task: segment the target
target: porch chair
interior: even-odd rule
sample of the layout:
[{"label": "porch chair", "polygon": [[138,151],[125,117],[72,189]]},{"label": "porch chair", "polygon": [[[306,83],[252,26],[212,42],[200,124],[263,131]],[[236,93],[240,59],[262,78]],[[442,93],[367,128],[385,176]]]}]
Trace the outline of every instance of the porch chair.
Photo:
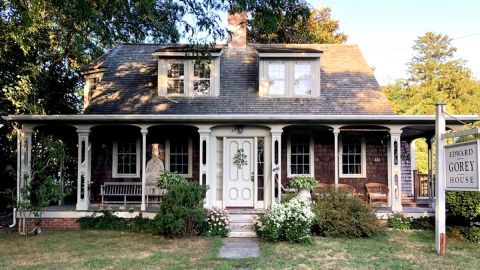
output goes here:
[{"label": "porch chair", "polygon": [[388,194],[389,190],[387,186],[383,184],[379,183],[366,183],[365,185],[367,193],[367,199],[369,204],[376,203],[383,203],[388,204]]},{"label": "porch chair", "polygon": [[320,194],[331,191],[335,189],[335,185],[331,184],[322,183],[318,182],[316,186],[312,191],[312,197],[313,199],[317,198]]},{"label": "porch chair", "polygon": [[338,183],[337,188],[342,190],[353,196],[357,196],[358,195],[356,189],[352,186],[348,184],[339,184]]}]

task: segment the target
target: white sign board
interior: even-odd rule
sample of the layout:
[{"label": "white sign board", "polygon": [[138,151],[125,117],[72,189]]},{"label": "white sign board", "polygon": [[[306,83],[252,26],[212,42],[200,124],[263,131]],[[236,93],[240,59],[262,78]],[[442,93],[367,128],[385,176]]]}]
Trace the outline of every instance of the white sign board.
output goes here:
[{"label": "white sign board", "polygon": [[446,190],[459,191],[480,191],[480,174],[479,153],[479,140],[447,145],[445,147],[445,152]]}]

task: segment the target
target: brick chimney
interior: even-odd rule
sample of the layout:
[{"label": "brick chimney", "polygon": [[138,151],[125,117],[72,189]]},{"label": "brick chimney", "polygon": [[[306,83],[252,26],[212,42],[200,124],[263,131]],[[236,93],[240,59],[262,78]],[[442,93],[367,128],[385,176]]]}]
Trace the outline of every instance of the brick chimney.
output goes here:
[{"label": "brick chimney", "polygon": [[228,48],[245,48],[247,43],[246,17],[246,12],[241,12],[239,13],[228,13],[228,29],[231,35],[228,40]]}]

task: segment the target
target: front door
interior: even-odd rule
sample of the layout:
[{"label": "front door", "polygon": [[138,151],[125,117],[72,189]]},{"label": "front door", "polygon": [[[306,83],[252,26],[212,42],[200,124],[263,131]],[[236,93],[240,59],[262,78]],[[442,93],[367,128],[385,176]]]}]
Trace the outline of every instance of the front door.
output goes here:
[{"label": "front door", "polygon": [[226,159],[225,173],[226,189],[226,207],[254,207],[254,160],[253,156],[254,146],[254,138],[231,138],[227,140],[227,151],[225,151]]}]

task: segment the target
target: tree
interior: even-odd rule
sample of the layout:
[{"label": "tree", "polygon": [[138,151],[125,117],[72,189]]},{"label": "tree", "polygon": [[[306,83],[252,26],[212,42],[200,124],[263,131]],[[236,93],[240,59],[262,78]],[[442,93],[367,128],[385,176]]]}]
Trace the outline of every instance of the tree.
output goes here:
[{"label": "tree", "polygon": [[[398,79],[395,83],[383,87],[383,90],[391,102],[396,112],[402,114],[432,114],[436,111],[434,104],[439,101],[443,101],[447,102],[447,111],[450,113],[471,114],[480,112],[480,83],[472,78],[472,72],[465,66],[466,62],[464,60],[456,58],[454,54],[457,50],[451,43],[451,39],[444,35],[428,32],[416,40],[413,47],[415,53],[408,65],[408,79]],[[417,169],[425,173],[427,160],[426,145],[417,141]]]},{"label": "tree", "polygon": [[343,43],[347,40],[347,36],[343,33],[339,31],[339,21],[331,18],[331,8],[311,9],[305,0],[289,0],[271,1],[267,0],[259,1],[238,1],[232,5],[235,9],[246,10],[252,15],[247,23],[248,29],[248,39],[250,43],[269,44],[283,44],[304,43],[302,44],[319,43],[331,43],[336,44]]},{"label": "tree", "polygon": [[331,15],[331,8],[326,7],[319,9],[312,9],[311,13],[308,20],[308,25],[309,33],[312,39],[312,43],[327,44],[339,44],[347,42],[347,35],[342,32],[339,32],[339,21],[332,18]]},{"label": "tree", "polygon": [[387,96],[393,104],[395,109],[398,113],[415,114],[433,114],[435,109],[434,102],[443,101],[447,102],[447,110],[451,113],[479,113],[480,101],[478,97],[480,94],[480,83],[472,78],[472,73],[465,65],[465,61],[461,59],[455,58],[454,54],[457,49],[451,45],[451,39],[444,35],[428,32],[423,36],[418,38],[415,42],[413,48],[416,53],[408,64],[408,78],[398,80],[393,84],[388,85],[383,89]]},{"label": "tree", "polygon": [[270,1],[266,0],[264,1],[246,1],[247,11],[251,12],[251,18],[248,22],[248,39],[250,43],[268,44],[273,43],[311,43],[308,28],[308,20],[310,13],[310,9],[305,0],[286,0]]}]

